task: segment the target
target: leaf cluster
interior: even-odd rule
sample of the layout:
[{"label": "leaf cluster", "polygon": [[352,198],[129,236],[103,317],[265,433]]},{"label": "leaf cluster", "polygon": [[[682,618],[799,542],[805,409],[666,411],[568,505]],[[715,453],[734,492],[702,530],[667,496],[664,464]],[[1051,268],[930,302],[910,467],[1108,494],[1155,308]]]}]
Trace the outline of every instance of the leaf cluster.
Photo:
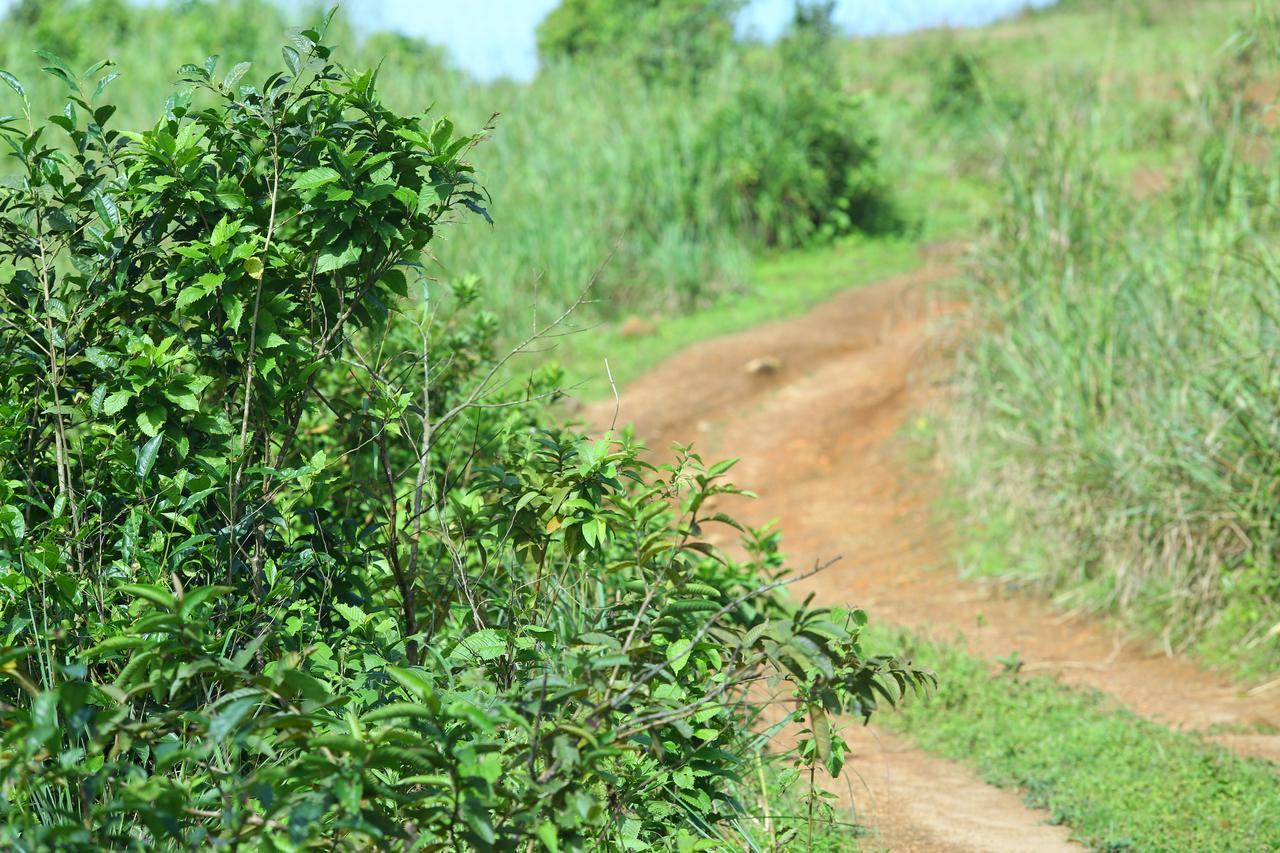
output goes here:
[{"label": "leaf cluster", "polygon": [[[432,243],[449,221],[489,214],[466,158],[475,140],[442,118],[396,113],[377,97],[377,72],[352,72],[333,62],[320,28],[296,33],[281,52],[285,69],[247,86],[248,66],[186,65],[158,123],[140,134],[112,129],[107,62],[79,72],[51,53],[46,70],[68,88],[64,112],[37,122],[16,76],[0,75],[24,109],[0,128],[20,175],[0,196],[0,444],[0,842],[12,848],[133,849],[208,847],[458,849],[689,849],[752,835],[742,781],[774,730],[760,730],[761,685],[788,703],[786,717],[812,732],[789,762],[839,773],[844,749],[828,720],[843,711],[863,716],[932,680],[905,661],[863,654],[860,615],[844,619],[788,601],[776,535],[742,528],[710,505],[738,491],[689,452],[660,470],[645,463],[629,435],[592,440],[552,423],[539,402],[555,396],[559,374],[548,367],[507,383],[508,364],[530,341],[504,352],[475,278],[440,286],[426,276]],[[737,527],[747,556],[733,560],[706,542],[705,526]]]}]

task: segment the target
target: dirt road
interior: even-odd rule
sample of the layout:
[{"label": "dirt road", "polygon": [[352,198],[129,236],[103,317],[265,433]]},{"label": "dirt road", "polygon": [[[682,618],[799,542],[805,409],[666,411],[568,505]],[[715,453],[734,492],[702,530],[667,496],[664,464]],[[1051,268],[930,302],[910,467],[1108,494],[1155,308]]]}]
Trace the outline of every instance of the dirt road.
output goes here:
[{"label": "dirt road", "polygon": [[[1205,730],[1214,725],[1280,731],[1280,689],[1249,696],[1229,681],[1179,660],[1167,658],[1091,620],[1066,617],[1041,600],[999,596],[990,588],[960,580],[947,560],[946,534],[935,525],[929,508],[938,488],[936,474],[904,463],[899,430],[939,398],[954,307],[940,299],[934,286],[955,273],[945,256],[913,273],[838,295],[806,315],[689,347],[623,390],[618,423],[631,422],[652,449],[693,442],[706,461],[742,456],[734,481],[759,493],[759,500],[732,506],[732,513],[755,525],[777,517],[783,530],[785,550],[797,567],[841,555],[840,562],[808,583],[822,603],[861,605],[874,620],[965,638],[973,652],[991,658],[1017,650],[1028,671],[1102,689],[1137,713],[1178,728]],[[855,734],[852,764],[861,775],[846,786],[861,815],[891,850],[1052,850],[1069,847],[1066,829],[1046,825],[1047,815],[1025,807],[1014,793],[989,788],[960,766],[934,758],[873,727]],[[1243,753],[1280,759],[1280,735],[1222,737],[1222,743]],[[614,403],[591,406],[587,416],[596,424],[611,423]]]}]

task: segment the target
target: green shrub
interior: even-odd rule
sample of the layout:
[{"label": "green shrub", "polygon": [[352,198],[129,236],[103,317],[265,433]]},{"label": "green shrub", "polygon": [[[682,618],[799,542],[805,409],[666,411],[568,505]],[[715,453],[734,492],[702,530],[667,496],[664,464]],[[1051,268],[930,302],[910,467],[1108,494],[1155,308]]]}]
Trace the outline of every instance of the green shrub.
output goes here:
[{"label": "green shrub", "polygon": [[700,76],[712,70],[732,48],[734,16],[744,4],[741,0],[572,0],[563,0],[539,25],[537,36],[539,54],[545,64],[566,59],[618,63],[634,68],[647,81],[695,85]]},{"label": "green shrub", "polygon": [[735,214],[738,229],[752,235],[759,244],[793,246],[855,232],[879,233],[899,231],[904,225],[880,162],[879,143],[867,98],[843,91],[834,46],[831,4],[800,4],[793,24],[774,52],[746,61],[736,76],[732,93],[712,112],[698,139],[699,166],[693,180],[707,182],[714,207]]},{"label": "green shrub", "polygon": [[447,220],[488,213],[465,157],[478,139],[456,133],[448,119],[398,114],[378,98],[376,73],[342,69],[314,30],[296,33],[284,50],[285,70],[247,87],[244,66],[189,65],[161,120],[142,134],[112,130],[108,65],[77,73],[52,53],[41,58],[70,92],[63,112],[37,123],[19,78],[0,74],[24,114],[0,122],[0,134],[21,171],[0,193],[0,518],[0,843],[15,849],[295,848],[644,849],[756,843],[759,821],[739,795],[772,731],[756,732],[752,683],[772,678],[809,732],[787,763],[839,772],[845,749],[828,718],[843,711],[864,716],[932,678],[898,659],[863,655],[861,613],[844,619],[787,602],[776,535],[742,528],[746,558],[733,562],[701,540],[704,525],[737,523],[706,509],[731,465],[704,466],[688,453],[663,470],[643,464],[629,436],[592,440],[548,423],[536,403],[554,394],[555,371],[536,371],[518,388],[495,381],[511,356],[496,350],[497,325],[472,277],[440,288],[424,276],[423,260]]},{"label": "green shrub", "polygon": [[[474,157],[479,174],[494,196],[494,229],[461,229],[433,246],[448,271],[479,274],[491,289],[491,306],[506,331],[527,329],[532,293],[553,312],[571,303],[594,275],[593,312],[609,315],[644,310],[681,310],[746,286],[748,253],[764,245],[794,245],[853,231],[883,231],[898,228],[890,178],[880,160],[874,104],[844,91],[828,29],[804,23],[784,45],[804,43],[807,49],[747,49],[733,45],[727,22],[731,6],[682,3],[654,5],[655,23],[673,14],[705,16],[688,28],[719,45],[701,60],[664,65],[689,72],[679,79],[649,73],[637,65],[587,53],[548,61],[533,82],[480,84],[447,67],[439,49],[415,39],[381,33],[358,37],[341,15],[334,20],[334,40],[351,45],[353,59],[368,67],[384,63],[378,80],[388,104],[399,110],[415,108],[427,90],[438,107],[468,127],[497,127]],[[129,127],[148,122],[167,96],[170,70],[193,56],[221,52],[226,66],[249,60],[264,68],[279,54],[275,42],[292,13],[260,0],[219,3],[202,1],[119,8],[120,27],[99,26],[99,3],[67,2],[24,16],[12,9],[1,21],[8,37],[0,46],[0,64],[23,78],[39,114],[61,108],[57,80],[44,81],[32,49],[64,45],[78,68],[103,55],[132,57],[119,98],[119,120]],[[632,46],[654,45],[630,21],[624,31]],[[74,42],[53,39],[54,32],[75,33]]]},{"label": "green shrub", "polygon": [[930,83],[929,105],[933,114],[952,118],[971,114],[981,109],[987,98],[985,81],[987,74],[984,61],[980,55],[971,50],[954,47],[934,69]]}]

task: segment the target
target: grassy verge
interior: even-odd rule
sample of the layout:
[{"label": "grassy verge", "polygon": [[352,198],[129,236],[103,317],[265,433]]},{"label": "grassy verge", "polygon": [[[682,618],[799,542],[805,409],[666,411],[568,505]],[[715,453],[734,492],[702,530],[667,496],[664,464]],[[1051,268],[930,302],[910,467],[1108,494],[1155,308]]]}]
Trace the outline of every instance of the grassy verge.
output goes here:
[{"label": "grassy verge", "polygon": [[874,239],[852,238],[825,247],[772,254],[755,261],[750,290],[724,295],[703,309],[676,316],[654,318],[652,334],[629,337],[623,334],[621,323],[595,327],[562,340],[553,355],[564,367],[577,395],[588,400],[610,394],[604,362],[607,358],[614,379],[620,386],[691,343],[728,334],[802,312],[839,290],[866,284],[914,268],[920,264],[919,242],[907,239]]},{"label": "grassy verge", "polygon": [[993,664],[955,646],[925,641],[913,635],[879,627],[867,634],[869,647],[908,648],[919,663],[934,668],[941,680],[940,692],[926,700],[910,701],[897,712],[880,717],[881,724],[904,733],[922,747],[974,767],[987,783],[1018,788],[1031,805],[1049,810],[1055,821],[1068,825],[1079,840],[1098,850],[1270,850],[1280,843],[1280,772],[1269,762],[1242,759],[1188,734],[1175,732],[1119,708],[1103,694],[1069,688],[1045,678],[1023,677],[1011,672],[993,672]]}]

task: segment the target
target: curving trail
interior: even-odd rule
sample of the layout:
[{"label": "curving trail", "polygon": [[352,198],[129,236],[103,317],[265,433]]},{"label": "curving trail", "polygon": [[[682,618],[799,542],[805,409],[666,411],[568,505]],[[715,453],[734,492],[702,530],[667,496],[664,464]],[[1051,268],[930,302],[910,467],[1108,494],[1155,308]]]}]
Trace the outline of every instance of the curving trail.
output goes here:
[{"label": "curving trail", "polygon": [[[806,583],[821,603],[861,605],[875,619],[952,637],[961,633],[974,653],[990,658],[1018,650],[1027,670],[1101,689],[1135,712],[1174,727],[1201,731],[1216,725],[1280,731],[1280,688],[1249,696],[1227,680],[1183,661],[1166,657],[1093,620],[1065,615],[1039,599],[1001,596],[992,588],[958,579],[946,559],[946,533],[933,522],[929,508],[937,489],[935,472],[904,464],[896,437],[907,420],[938,401],[953,324],[941,321],[957,307],[940,300],[932,286],[956,273],[945,254],[928,259],[922,269],[869,287],[843,292],[804,315],[688,347],[624,389],[617,423],[634,422],[638,435],[657,451],[691,441],[706,461],[742,456],[733,480],[759,494],[759,500],[737,503],[731,511],[753,525],[778,518],[788,555],[798,567],[841,555],[842,561]],[[1070,848],[1067,829],[1045,825],[1047,814],[1028,809],[1014,793],[986,787],[967,769],[924,753],[875,727],[848,732],[854,752],[848,764],[860,775],[840,782],[861,815],[891,850],[1050,850]],[[1244,754],[1280,760],[1280,734],[1219,737],[1221,743]],[[589,406],[588,421],[608,426],[614,416],[614,402]]]}]

